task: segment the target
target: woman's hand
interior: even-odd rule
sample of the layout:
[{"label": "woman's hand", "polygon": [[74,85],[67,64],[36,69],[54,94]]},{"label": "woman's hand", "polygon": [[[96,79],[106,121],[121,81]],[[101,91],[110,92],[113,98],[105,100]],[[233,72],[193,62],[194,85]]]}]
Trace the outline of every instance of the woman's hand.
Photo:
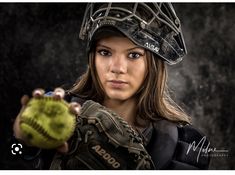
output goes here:
[{"label": "woman's hand", "polygon": [[[22,141],[27,145],[30,146],[29,141],[28,143],[27,139],[22,133],[20,129],[20,114],[22,113],[26,106],[29,101],[29,97],[27,95],[23,95],[21,99],[22,108],[21,108],[20,112],[16,118],[13,127],[14,134],[16,138]],[[60,88],[57,88],[53,91],[52,96],[53,98],[58,99],[63,99],[65,95],[65,94],[64,90]],[[81,106],[77,103],[75,102],[73,102],[69,104],[69,109],[71,112],[72,113],[76,115],[79,114]],[[35,98],[39,98],[43,96],[44,96],[44,90],[42,89],[37,89],[33,91],[32,96]],[[68,143],[66,142],[65,141],[62,145],[57,148],[57,151],[64,153],[68,152]]]}]

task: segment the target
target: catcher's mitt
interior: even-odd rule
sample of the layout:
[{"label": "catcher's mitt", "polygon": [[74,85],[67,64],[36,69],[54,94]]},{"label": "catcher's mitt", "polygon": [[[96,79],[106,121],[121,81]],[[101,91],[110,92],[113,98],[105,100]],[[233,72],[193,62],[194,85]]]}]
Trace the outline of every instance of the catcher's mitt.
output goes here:
[{"label": "catcher's mitt", "polygon": [[70,151],[67,155],[63,155],[57,154],[54,159],[51,165],[51,169],[115,169],[119,170],[123,169],[153,169],[155,168],[150,156],[145,149],[143,145],[142,140],[134,130],[123,119],[113,112],[96,102],[89,100],[84,103],[81,109],[81,113],[77,118],[77,124],[74,135],[72,137],[69,142],[70,147]]}]

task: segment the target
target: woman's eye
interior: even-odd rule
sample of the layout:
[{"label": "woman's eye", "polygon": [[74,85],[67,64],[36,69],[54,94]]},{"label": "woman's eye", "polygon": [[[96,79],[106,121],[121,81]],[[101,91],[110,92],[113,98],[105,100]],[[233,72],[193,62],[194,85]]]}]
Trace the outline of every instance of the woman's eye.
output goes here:
[{"label": "woman's eye", "polygon": [[102,56],[111,56],[111,52],[110,52],[107,50],[98,50],[98,53]]},{"label": "woman's eye", "polygon": [[137,59],[141,57],[142,56],[144,55],[139,53],[134,52],[132,53],[130,53],[128,57],[132,59]]}]

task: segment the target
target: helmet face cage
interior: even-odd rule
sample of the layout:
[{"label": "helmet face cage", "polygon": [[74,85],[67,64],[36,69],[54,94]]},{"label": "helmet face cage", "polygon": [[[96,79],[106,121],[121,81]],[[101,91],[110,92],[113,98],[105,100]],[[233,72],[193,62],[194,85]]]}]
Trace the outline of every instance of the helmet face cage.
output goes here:
[{"label": "helmet face cage", "polygon": [[116,28],[136,44],[151,51],[159,56],[170,64],[175,64],[182,60],[182,57],[187,53],[182,33],[180,22],[174,11],[173,6],[169,3],[89,3],[86,8],[79,36],[82,39],[87,39],[89,45],[92,40],[93,35],[99,28],[107,26],[111,26]]}]

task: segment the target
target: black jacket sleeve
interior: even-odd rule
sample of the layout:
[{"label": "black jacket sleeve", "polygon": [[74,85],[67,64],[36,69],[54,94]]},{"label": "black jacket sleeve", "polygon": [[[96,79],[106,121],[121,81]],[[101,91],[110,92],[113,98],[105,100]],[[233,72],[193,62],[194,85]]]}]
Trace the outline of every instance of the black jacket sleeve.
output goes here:
[{"label": "black jacket sleeve", "polygon": [[154,162],[157,169],[187,170],[208,169],[210,160],[210,157],[207,152],[206,149],[209,143],[209,142],[205,135],[191,125],[184,125],[184,126],[165,120],[161,120],[153,124],[153,129],[150,141],[146,147]]}]

